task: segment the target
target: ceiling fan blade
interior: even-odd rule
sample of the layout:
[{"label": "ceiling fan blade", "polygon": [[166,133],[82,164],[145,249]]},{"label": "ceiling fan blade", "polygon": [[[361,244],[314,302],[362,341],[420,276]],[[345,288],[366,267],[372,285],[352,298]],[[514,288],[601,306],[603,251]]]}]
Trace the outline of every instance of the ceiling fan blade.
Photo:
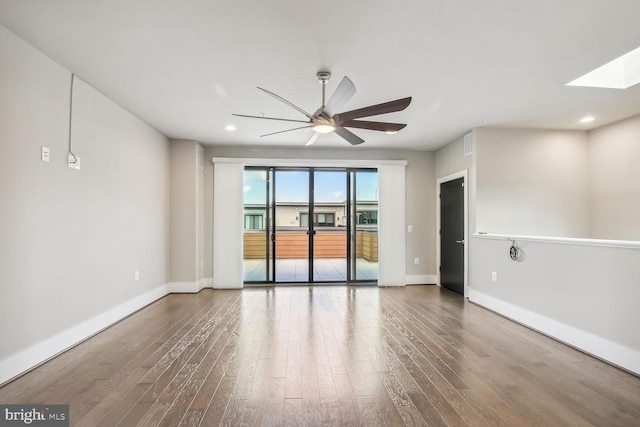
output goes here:
[{"label": "ceiling fan blade", "polygon": [[316,132],[313,132],[313,135],[309,138],[305,144],[305,146],[309,146],[313,144],[316,141],[320,134]]},{"label": "ceiling fan blade", "polygon": [[352,145],[358,145],[364,142],[364,140],[345,128],[339,126],[335,128],[334,132]]},{"label": "ceiling fan blade", "polygon": [[338,125],[342,125],[342,123],[358,118],[378,115],[393,112],[404,110],[410,103],[412,99],[410,96],[405,98],[399,99],[358,109],[345,112],[333,115],[333,118]]},{"label": "ceiling fan blade", "polygon": [[308,125],[310,126],[305,126],[289,129],[281,131],[279,131],[262,135],[259,136],[262,137],[274,135],[292,131],[309,128],[312,126]]},{"label": "ceiling fan blade", "polygon": [[280,118],[270,117],[260,116],[250,115],[238,114],[232,113],[233,116],[262,119],[271,120],[285,121],[289,122],[310,123],[310,121],[306,120],[300,120],[290,119]]},{"label": "ceiling fan blade", "polygon": [[354,85],[349,78],[345,76],[340,83],[326,104],[323,111],[328,117],[332,117],[336,112],[339,109],[356,93],[356,89]]},{"label": "ceiling fan blade", "polygon": [[392,123],[372,121],[350,120],[342,123],[341,126],[358,128],[378,131],[391,132],[396,132],[406,127],[406,124],[398,123]]},{"label": "ceiling fan blade", "polygon": [[260,90],[274,97],[284,103],[295,109],[310,119],[313,119],[313,116],[308,113],[299,107],[290,102],[276,94],[265,89],[258,87],[256,87]]}]

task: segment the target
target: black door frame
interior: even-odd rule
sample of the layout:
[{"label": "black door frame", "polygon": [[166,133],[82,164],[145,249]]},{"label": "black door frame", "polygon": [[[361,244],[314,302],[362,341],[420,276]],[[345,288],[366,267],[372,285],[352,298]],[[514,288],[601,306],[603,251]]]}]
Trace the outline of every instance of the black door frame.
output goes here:
[{"label": "black door frame", "polygon": [[470,244],[469,233],[469,202],[469,182],[467,169],[437,179],[436,186],[437,201],[436,212],[437,224],[436,237],[436,248],[438,271],[438,284],[441,284],[441,279],[440,268],[442,264],[441,241],[441,236],[440,232],[442,223],[441,218],[441,184],[456,180],[462,178],[464,189],[463,193],[464,217],[464,248],[463,253],[464,258],[463,262],[464,270],[464,297],[468,298],[469,284],[468,276],[469,266],[469,248]]}]

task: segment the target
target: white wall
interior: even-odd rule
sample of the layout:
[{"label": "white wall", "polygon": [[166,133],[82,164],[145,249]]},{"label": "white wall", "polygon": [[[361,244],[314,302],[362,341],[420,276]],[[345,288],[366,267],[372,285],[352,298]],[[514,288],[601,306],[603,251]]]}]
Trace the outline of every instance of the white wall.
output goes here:
[{"label": "white wall", "polygon": [[197,143],[196,189],[195,190],[197,195],[196,202],[196,272],[197,270],[196,278],[198,281],[198,290],[202,289],[202,287],[210,285],[210,277],[205,276],[204,265],[205,226],[204,207],[204,167],[205,163],[204,152],[204,147]]},{"label": "white wall", "polygon": [[[0,213],[0,342],[0,383],[103,327],[134,306],[143,305],[163,295],[168,272],[169,184],[169,151],[167,139],[78,78],[74,82],[72,149],[81,159],[81,170],[68,169],[66,164],[71,74],[0,26],[0,191],[2,202]],[[47,163],[40,160],[41,145],[51,148],[51,160]],[[140,280],[134,280],[134,271],[140,271]]]},{"label": "white wall", "polygon": [[543,236],[589,237],[588,190],[588,137],[587,132],[544,130],[481,128],[475,131],[475,154],[478,167],[476,173],[477,198],[476,203],[476,228],[478,232]]},{"label": "white wall", "polygon": [[640,241],[640,160],[640,116],[637,116],[591,131],[589,136],[590,142],[589,165],[590,177],[589,181],[591,222],[591,237],[601,239],[626,240]]}]

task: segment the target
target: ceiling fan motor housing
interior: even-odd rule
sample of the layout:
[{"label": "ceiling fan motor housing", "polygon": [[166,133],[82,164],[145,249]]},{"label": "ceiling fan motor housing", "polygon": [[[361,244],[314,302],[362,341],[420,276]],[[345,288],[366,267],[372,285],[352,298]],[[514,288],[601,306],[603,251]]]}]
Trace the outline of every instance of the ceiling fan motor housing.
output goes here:
[{"label": "ceiling fan motor housing", "polygon": [[318,79],[320,83],[325,83],[329,81],[331,76],[331,73],[327,71],[321,71],[317,72],[317,79]]}]

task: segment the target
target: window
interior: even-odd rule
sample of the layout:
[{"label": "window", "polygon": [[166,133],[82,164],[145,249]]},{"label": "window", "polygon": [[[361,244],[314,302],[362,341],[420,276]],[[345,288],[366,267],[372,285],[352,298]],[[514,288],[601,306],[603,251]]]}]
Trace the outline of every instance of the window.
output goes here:
[{"label": "window", "polygon": [[319,213],[314,215],[315,217],[315,225],[320,226],[335,226],[335,214],[333,213]]},{"label": "window", "polygon": [[[335,213],[315,213],[314,216],[314,226],[327,226],[331,227],[335,226]],[[300,213],[300,227],[308,227],[308,219],[309,213]]]},{"label": "window", "polygon": [[377,218],[378,211],[358,211],[357,213],[358,223],[359,225],[368,224],[376,224],[378,223]]},{"label": "window", "polygon": [[245,222],[244,228],[247,230],[263,230],[264,226],[263,215],[259,214],[245,214],[244,218]]}]

